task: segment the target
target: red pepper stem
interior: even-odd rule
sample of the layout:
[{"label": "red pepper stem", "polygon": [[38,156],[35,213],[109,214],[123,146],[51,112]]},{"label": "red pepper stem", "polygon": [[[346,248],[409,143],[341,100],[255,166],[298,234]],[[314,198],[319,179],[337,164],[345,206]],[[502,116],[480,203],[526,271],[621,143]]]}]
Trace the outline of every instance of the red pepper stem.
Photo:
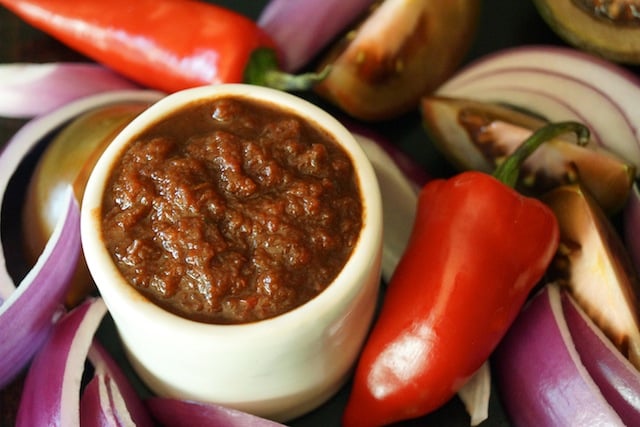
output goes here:
[{"label": "red pepper stem", "polygon": [[285,91],[303,91],[311,89],[316,83],[324,79],[330,71],[330,67],[327,67],[319,73],[305,73],[297,75],[290,74],[282,71],[279,67],[277,56],[274,50],[266,48],[259,48],[253,52],[245,69],[243,81],[250,84],[265,86]]},{"label": "red pepper stem", "polygon": [[586,145],[589,139],[590,133],[588,128],[583,124],[576,122],[569,121],[565,122],[552,123],[538,129],[531,135],[502,163],[498,166],[492,175],[506,185],[511,187],[515,187],[518,180],[520,170],[523,163],[541,144],[562,134],[572,132],[577,135],[579,145]]}]

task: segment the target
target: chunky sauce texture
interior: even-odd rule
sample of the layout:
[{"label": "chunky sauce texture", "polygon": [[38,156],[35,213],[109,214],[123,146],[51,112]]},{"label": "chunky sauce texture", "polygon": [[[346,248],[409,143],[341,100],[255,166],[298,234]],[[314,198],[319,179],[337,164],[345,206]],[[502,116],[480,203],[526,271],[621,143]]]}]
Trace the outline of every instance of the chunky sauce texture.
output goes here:
[{"label": "chunky sauce texture", "polygon": [[245,323],[273,317],[298,307],[322,292],[341,271],[358,239],[363,220],[362,200],[350,157],[330,136],[304,120],[272,105],[239,98],[194,103],[146,130],[130,143],[112,172],[103,200],[103,232],[106,245],[123,276],[144,295],[158,305],[180,316],[207,323]]}]

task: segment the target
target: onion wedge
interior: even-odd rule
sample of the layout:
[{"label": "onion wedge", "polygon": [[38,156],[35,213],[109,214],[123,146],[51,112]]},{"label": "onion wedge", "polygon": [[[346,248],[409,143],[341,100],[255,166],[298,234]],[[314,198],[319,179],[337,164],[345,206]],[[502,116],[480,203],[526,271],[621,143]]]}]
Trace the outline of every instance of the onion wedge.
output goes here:
[{"label": "onion wedge", "polygon": [[563,313],[560,288],[554,285],[546,285],[523,309],[494,354],[492,361],[502,401],[509,416],[514,425],[531,426],[578,426],[591,425],[624,426],[623,421],[607,401],[581,362],[568,329]]},{"label": "onion wedge", "polygon": [[169,398],[153,397],[146,400],[147,405],[155,418],[163,425],[174,427],[189,427],[193,426],[206,427],[215,427],[219,426],[232,427],[282,427],[282,424],[243,412],[214,404],[196,402]]},{"label": "onion wedge", "polygon": [[[162,94],[154,91],[126,90],[103,93],[82,98],[65,105],[47,114],[30,121],[26,124],[6,143],[0,156],[0,200],[4,200],[9,181],[26,155],[33,149],[46,137],[56,131],[68,121],[93,108],[119,102],[135,100],[155,102]],[[6,268],[4,251],[0,255],[0,301],[7,299],[15,289],[13,281]],[[22,207],[13,207],[17,210]]]},{"label": "onion wedge", "polygon": [[22,370],[41,347],[49,334],[56,319],[63,312],[62,305],[68,284],[72,276],[75,264],[80,254],[80,214],[78,204],[70,188],[67,194],[67,208],[57,225],[52,236],[36,264],[22,281],[18,287],[0,307],[0,361],[0,388],[5,386]]},{"label": "onion wedge", "polygon": [[89,63],[13,63],[11,64],[0,64],[0,116],[15,118],[28,118],[45,114],[74,100],[87,96],[108,91],[134,89],[140,87],[116,73],[100,65]]},{"label": "onion wedge", "polygon": [[75,427],[80,425],[79,404],[80,385],[86,357],[96,330],[107,310],[101,298],[87,300],[60,319],[46,344],[34,359],[26,378],[16,422],[16,427],[47,426]]},{"label": "onion wedge", "polygon": [[488,418],[489,402],[491,391],[491,368],[489,362],[485,362],[480,367],[458,392],[458,396],[463,403],[467,412],[470,417],[470,425],[475,426],[479,425]]},{"label": "onion wedge", "polygon": [[416,177],[412,180],[405,171],[410,168],[419,168],[407,158],[400,160],[400,153],[396,153],[394,160],[389,153],[390,147],[385,150],[381,137],[351,131],[371,162],[379,182],[383,203],[383,239],[382,276],[385,281],[389,280],[409,240],[416,212],[418,190],[426,181]]},{"label": "onion wedge", "polygon": [[81,416],[91,419],[101,419],[101,414],[107,417],[110,413],[123,425],[135,425],[139,427],[152,427],[154,424],[148,411],[142,400],[135,390],[122,370],[106,350],[98,341],[95,339],[88,352],[88,358],[94,368],[93,389],[85,389],[81,403]]},{"label": "onion wedge", "polygon": [[[7,269],[4,248],[0,253],[0,338],[1,343],[0,352],[3,362],[0,366],[0,387],[6,385],[22,370],[44,341],[57,314],[61,312],[61,305],[69,278],[66,270],[75,268],[74,260],[80,253],[78,206],[70,190],[66,214],[60,217],[60,230],[52,236],[35,266],[17,286]],[[135,90],[111,92],[91,96],[75,101],[27,123],[5,145],[0,156],[0,200],[3,200],[3,209],[21,209],[21,207],[10,206],[5,198],[9,182],[25,157],[46,137],[57,130],[65,123],[79,114],[95,107],[128,100],[147,100],[153,103],[160,95],[156,92]],[[21,327],[15,327],[16,321]]]},{"label": "onion wedge", "polygon": [[84,389],[80,405],[80,425],[83,427],[100,427],[123,426],[136,426],[130,418],[123,420],[117,416],[114,401],[113,393],[111,389],[111,380],[105,372],[94,376]]},{"label": "onion wedge", "polygon": [[572,298],[563,292],[562,299],[563,311],[572,337],[583,364],[600,389],[607,400],[628,426],[640,425],[640,372],[614,347],[610,341]]},{"label": "onion wedge", "polygon": [[313,0],[271,0],[266,5],[258,19],[258,23],[274,40],[282,49],[284,70],[293,72],[299,70],[318,54],[326,45],[341,33],[373,4],[375,0],[325,0],[321,1]]}]

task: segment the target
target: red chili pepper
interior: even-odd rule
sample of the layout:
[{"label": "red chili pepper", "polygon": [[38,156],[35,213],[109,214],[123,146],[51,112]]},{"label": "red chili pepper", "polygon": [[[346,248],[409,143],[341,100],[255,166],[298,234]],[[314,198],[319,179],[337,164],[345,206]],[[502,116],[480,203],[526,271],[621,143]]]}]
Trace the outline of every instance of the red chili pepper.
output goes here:
[{"label": "red chili pepper", "polygon": [[56,38],[86,56],[104,64],[137,82],[149,87],[169,92],[206,84],[242,82],[272,86],[285,89],[308,87],[314,81],[315,75],[290,76],[278,71],[276,46],[269,36],[247,17],[223,7],[191,0],[84,0],[80,1],[58,0],[0,0],[0,4],[13,12],[26,22]]},{"label": "red chili pepper", "polygon": [[438,408],[452,398],[468,379],[488,358],[513,321],[533,288],[542,277],[557,249],[559,238],[559,227],[553,212],[540,201],[520,195],[513,188],[521,162],[546,138],[574,129],[583,139],[588,130],[577,123],[562,123],[542,128],[523,144],[492,176],[476,171],[462,173],[448,180],[439,179],[426,184],[419,196],[417,215],[409,244],[390,281],[379,317],[365,345],[357,366],[352,391],[343,418],[345,427],[379,426],[424,415]]}]

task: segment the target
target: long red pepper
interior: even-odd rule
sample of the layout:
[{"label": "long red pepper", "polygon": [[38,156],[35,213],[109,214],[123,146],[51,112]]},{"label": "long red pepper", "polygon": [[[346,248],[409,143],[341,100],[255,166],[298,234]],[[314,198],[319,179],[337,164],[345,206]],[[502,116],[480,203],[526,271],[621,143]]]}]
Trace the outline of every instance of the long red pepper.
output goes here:
[{"label": "long red pepper", "polygon": [[513,189],[520,164],[543,141],[559,133],[575,130],[583,141],[589,133],[585,127],[575,123],[563,123],[542,128],[521,146],[492,176],[476,171],[462,173],[448,180],[436,180],[426,184],[419,196],[417,217],[409,244],[390,281],[379,317],[365,345],[357,366],[352,390],[343,419],[345,427],[363,427],[378,426],[423,415],[436,409],[452,398],[468,379],[488,358],[511,324],[535,285],[539,282],[558,248],[559,228],[554,212],[538,200],[522,196]]},{"label": "long red pepper", "polygon": [[206,84],[242,82],[272,86],[285,89],[307,88],[314,80],[315,75],[289,76],[277,70],[278,57],[277,48],[269,36],[247,17],[223,7],[192,0],[0,0],[0,4],[13,12],[26,22],[56,38],[86,56],[102,63],[145,86],[168,92]]}]

